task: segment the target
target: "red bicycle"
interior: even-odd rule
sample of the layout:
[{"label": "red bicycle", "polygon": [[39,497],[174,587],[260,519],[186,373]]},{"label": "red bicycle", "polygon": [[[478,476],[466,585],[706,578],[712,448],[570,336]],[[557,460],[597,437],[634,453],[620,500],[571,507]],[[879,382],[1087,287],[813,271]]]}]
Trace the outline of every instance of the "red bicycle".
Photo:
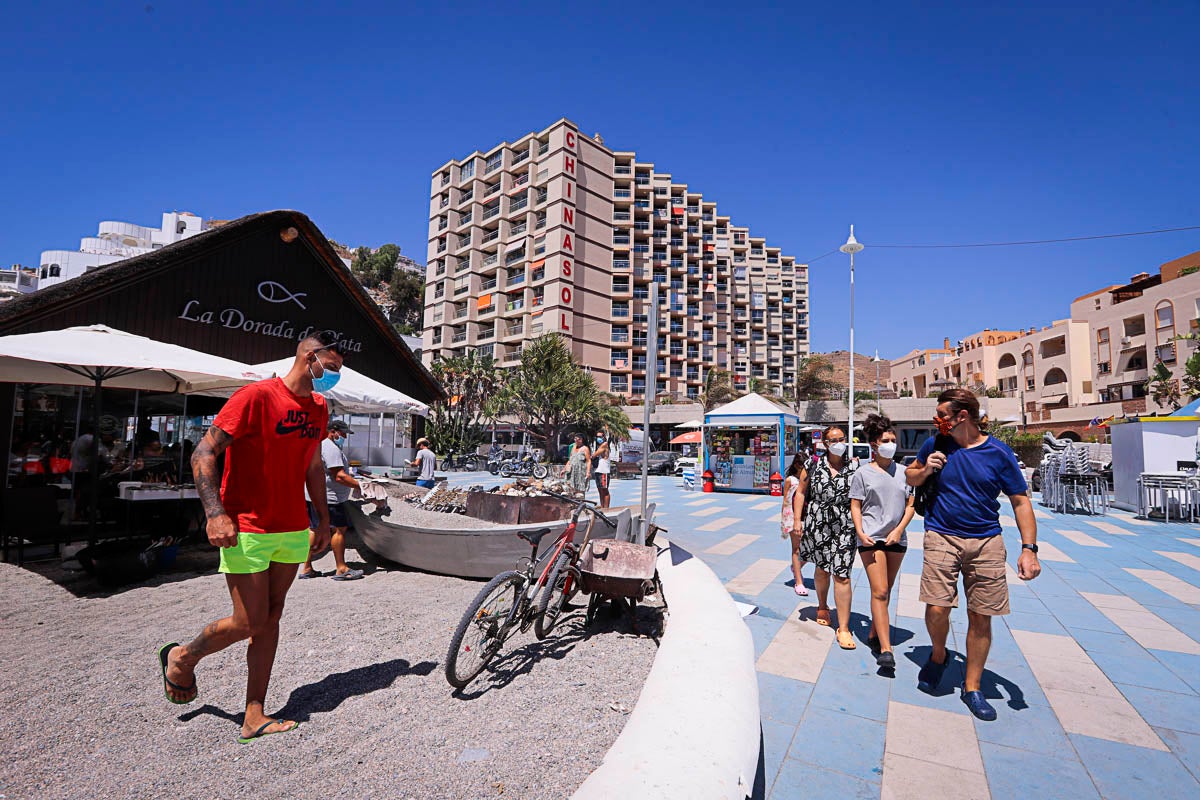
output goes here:
[{"label": "red bicycle", "polygon": [[[494,577],[483,587],[464,613],[452,637],[446,659],[445,676],[453,687],[462,689],[478,676],[499,652],[507,638],[516,630],[524,632],[532,626],[538,640],[544,639],[556,624],[566,603],[578,590],[578,559],[589,540],[596,517],[615,527],[615,522],[589,501],[548,493],[575,506],[568,524],[550,548],[538,557],[539,543],[552,529],[544,528],[522,531],[517,535],[531,544],[532,550],[522,569],[509,570]],[[585,509],[590,512],[584,537],[579,545],[574,542],[580,516]]]}]

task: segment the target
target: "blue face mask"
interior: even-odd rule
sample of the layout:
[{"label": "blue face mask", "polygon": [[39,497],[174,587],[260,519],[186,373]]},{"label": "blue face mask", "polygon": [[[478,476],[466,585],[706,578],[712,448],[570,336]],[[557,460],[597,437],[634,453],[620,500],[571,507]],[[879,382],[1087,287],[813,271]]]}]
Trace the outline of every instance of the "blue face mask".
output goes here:
[{"label": "blue face mask", "polygon": [[341,376],[339,371],[331,369],[325,369],[322,364],[323,374],[319,378],[313,375],[312,366],[308,367],[313,384],[313,390],[321,393],[325,393],[333,389],[339,381]]},{"label": "blue face mask", "polygon": [[345,438],[340,437],[333,440],[335,445],[340,449],[344,449],[346,441]]}]

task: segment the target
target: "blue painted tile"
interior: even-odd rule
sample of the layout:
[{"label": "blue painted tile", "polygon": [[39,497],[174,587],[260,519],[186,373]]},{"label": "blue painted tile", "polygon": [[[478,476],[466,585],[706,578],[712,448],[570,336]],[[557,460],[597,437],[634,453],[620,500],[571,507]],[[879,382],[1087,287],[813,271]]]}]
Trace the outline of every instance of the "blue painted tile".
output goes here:
[{"label": "blue painted tile", "polygon": [[1040,599],[1030,593],[1024,592],[1010,592],[1010,607],[1013,612],[1026,612],[1044,614],[1052,613],[1052,610]]},{"label": "blue painted tile", "polygon": [[1119,655],[1136,656],[1146,652],[1143,647],[1123,632],[1107,632],[1085,629],[1072,629],[1072,637],[1091,655],[1098,653],[1107,653]]},{"label": "blue painted tile", "polygon": [[1081,760],[1103,796],[1109,800],[1145,800],[1149,798],[1173,798],[1196,797],[1200,790],[1200,785],[1173,754],[1074,734],[1068,734]]},{"label": "blue painted tile", "polygon": [[765,673],[758,673],[760,713],[762,718],[795,726],[800,722],[813,689],[813,684]]},{"label": "blue painted tile", "polygon": [[1163,741],[1180,760],[1196,779],[1200,780],[1200,735],[1185,733],[1163,728],[1154,728]]},{"label": "blue painted tile", "polygon": [[768,796],[770,800],[812,800],[816,798],[836,798],[840,800],[878,800],[880,793],[879,784],[870,782],[844,774],[791,759],[786,759],[771,792]]},{"label": "blue painted tile", "polygon": [[886,719],[891,679],[878,675],[874,659],[866,648],[860,645],[856,651],[843,651],[834,646],[831,650],[813,692],[810,704],[831,710],[879,721]]},{"label": "blue painted tile", "polygon": [[[1153,609],[1158,616],[1178,629],[1187,636],[1200,642],[1200,610],[1180,604],[1178,607],[1157,607]],[[1200,585],[1199,581],[1194,584]]]},{"label": "blue painted tile", "polygon": [[763,757],[764,783],[768,794],[773,785],[785,758],[796,730],[796,726],[765,719],[761,723],[763,743]]},{"label": "blue painted tile", "polygon": [[1088,800],[1100,797],[1087,772],[1078,760],[1058,758],[1048,753],[1039,753],[1016,749],[981,741],[980,748],[991,794],[996,798],[1054,798],[1058,800]]},{"label": "blue painted tile", "polygon": [[1013,630],[1029,631],[1046,634],[1063,635],[1068,635],[1067,629],[1053,616],[1046,614],[1039,614],[1014,612],[1004,618],[1008,627]]},{"label": "blue painted tile", "polygon": [[[1074,759],[1074,754],[1066,735],[1057,717],[1048,705],[1031,704],[1020,710],[1016,710],[996,704],[998,713],[997,719],[990,722],[975,720],[976,733],[980,741],[1054,757],[1058,759]],[[957,703],[965,712],[965,705]]]},{"label": "blue painted tile", "polygon": [[835,767],[839,771],[863,780],[875,782],[881,781],[886,731],[884,723],[813,707],[810,707],[797,731],[788,754],[788,758],[814,765]]},{"label": "blue painted tile", "polygon": [[760,656],[778,632],[782,624],[780,620],[755,614],[742,618],[750,631],[754,643],[756,659]]},{"label": "blue painted tile", "polygon": [[1137,655],[1125,655],[1099,652],[1091,654],[1092,660],[1100,667],[1107,677],[1115,683],[1190,695],[1196,695],[1194,690],[1148,652],[1144,651]]},{"label": "blue painted tile", "polygon": [[1187,654],[1158,650],[1150,650],[1151,654],[1194,690],[1200,693],[1200,655]]},{"label": "blue painted tile", "polygon": [[1200,733],[1200,696],[1193,694],[1180,694],[1118,683],[1117,687],[1121,691],[1147,723],[1155,727],[1163,727],[1190,733]]}]

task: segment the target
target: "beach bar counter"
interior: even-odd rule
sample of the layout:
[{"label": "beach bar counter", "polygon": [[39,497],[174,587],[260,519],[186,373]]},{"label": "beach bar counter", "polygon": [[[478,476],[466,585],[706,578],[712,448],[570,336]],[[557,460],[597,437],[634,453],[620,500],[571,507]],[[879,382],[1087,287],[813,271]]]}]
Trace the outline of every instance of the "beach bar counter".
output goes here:
[{"label": "beach bar counter", "polygon": [[703,430],[702,468],[713,473],[715,490],[751,493],[767,493],[771,475],[777,472],[782,476],[800,446],[801,422],[797,415],[757,394],[750,394],[706,414]]}]

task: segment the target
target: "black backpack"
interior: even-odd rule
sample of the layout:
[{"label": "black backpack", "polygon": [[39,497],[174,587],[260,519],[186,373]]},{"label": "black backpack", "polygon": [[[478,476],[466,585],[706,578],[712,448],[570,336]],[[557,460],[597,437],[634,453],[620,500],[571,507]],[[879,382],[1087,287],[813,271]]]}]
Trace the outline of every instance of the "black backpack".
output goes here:
[{"label": "black backpack", "polygon": [[[916,514],[924,517],[936,497],[938,489],[939,472],[935,471],[933,475],[920,486],[915,487],[914,494],[914,510]],[[946,453],[953,438],[938,433],[935,438],[934,451]]]}]

